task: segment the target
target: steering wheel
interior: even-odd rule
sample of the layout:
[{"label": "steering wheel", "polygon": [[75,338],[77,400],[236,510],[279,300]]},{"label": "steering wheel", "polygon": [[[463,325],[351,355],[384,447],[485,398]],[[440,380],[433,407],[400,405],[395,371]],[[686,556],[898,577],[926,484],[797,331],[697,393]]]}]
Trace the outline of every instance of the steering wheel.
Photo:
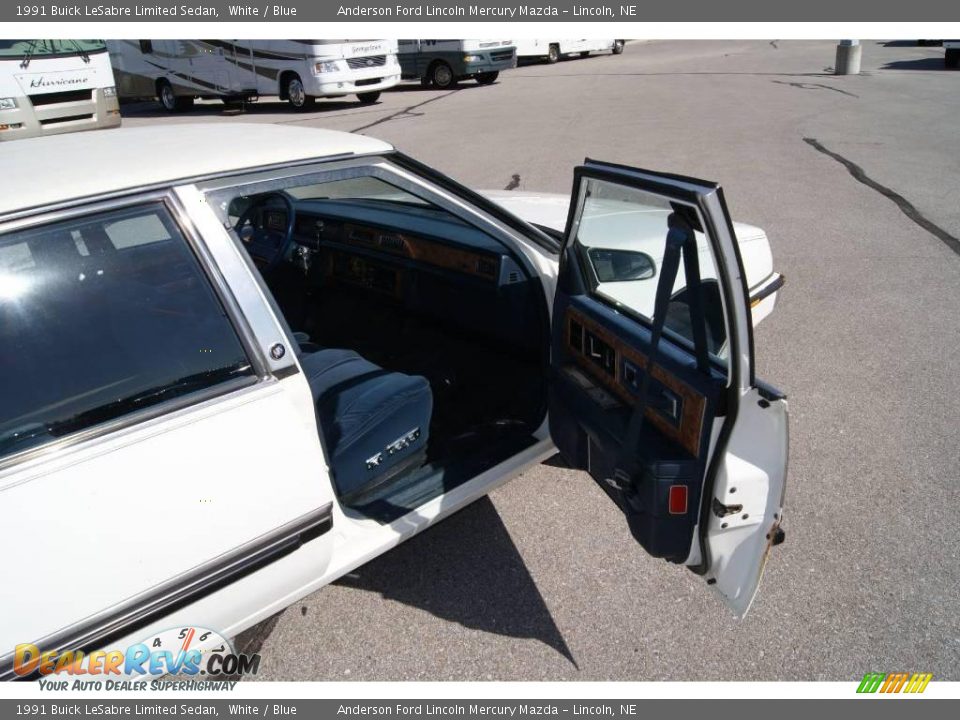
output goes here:
[{"label": "steering wheel", "polygon": [[[247,247],[252,258],[263,273],[268,274],[276,270],[284,259],[288,257],[294,244],[295,212],[294,201],[287,195],[280,192],[269,192],[258,197],[241,214],[234,227],[235,231]],[[266,227],[263,222],[262,212],[273,200],[279,200],[285,206],[287,218],[286,227],[283,232]],[[250,231],[245,230],[249,225]]]}]

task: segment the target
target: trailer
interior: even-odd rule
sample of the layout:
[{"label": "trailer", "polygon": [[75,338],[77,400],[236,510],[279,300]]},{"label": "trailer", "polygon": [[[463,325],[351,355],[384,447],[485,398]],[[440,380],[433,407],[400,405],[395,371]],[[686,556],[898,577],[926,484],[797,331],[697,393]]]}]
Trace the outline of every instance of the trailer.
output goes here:
[{"label": "trailer", "polygon": [[614,54],[622,54],[626,41],[622,39],[578,39],[556,40],[542,39],[538,40],[530,39],[516,40],[518,59],[525,60],[544,61],[548,63],[554,63],[565,57],[571,57],[576,56],[585,57],[594,52],[610,52]]}]

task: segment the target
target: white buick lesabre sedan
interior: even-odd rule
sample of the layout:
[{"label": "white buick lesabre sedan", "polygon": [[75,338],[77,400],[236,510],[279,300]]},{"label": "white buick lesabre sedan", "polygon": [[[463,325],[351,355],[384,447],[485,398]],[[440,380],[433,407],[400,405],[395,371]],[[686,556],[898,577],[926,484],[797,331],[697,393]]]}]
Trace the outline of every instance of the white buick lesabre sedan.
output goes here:
[{"label": "white buick lesabre sedan", "polygon": [[202,626],[233,636],[459,509],[556,452],[607,492],[645,552],[690,568],[740,615],[748,611],[770,547],[779,542],[789,428],[784,396],[754,376],[753,325],[772,309],[781,281],[762,230],[730,221],[721,188],[712,182],[591,161],[573,170],[574,197],[474,192],[373,138],[321,130],[233,124],[126,129],[27,140],[0,146],[0,523],[12,545],[3,562],[7,588],[0,611],[0,676],[12,676],[14,647],[25,642],[56,652],[140,640],[175,626]]}]

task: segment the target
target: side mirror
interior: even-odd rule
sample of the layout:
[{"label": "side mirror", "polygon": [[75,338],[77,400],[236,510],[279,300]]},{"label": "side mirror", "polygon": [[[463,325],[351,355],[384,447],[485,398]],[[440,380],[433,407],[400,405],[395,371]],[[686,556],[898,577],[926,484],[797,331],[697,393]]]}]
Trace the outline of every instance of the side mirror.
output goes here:
[{"label": "side mirror", "polygon": [[652,258],[647,254],[639,251],[596,248],[590,248],[587,253],[599,283],[619,282],[650,279],[656,275],[656,267]]}]

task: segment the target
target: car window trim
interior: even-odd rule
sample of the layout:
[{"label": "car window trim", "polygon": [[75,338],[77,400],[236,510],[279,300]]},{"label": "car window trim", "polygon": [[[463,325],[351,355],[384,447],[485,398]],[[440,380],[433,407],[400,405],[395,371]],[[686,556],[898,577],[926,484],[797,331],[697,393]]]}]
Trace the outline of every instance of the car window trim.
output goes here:
[{"label": "car window trim", "polygon": [[110,439],[121,431],[243,390],[251,386],[281,379],[271,375],[257,343],[225,279],[212,259],[190,217],[170,187],[50,212],[0,224],[0,237],[6,234],[116,210],[161,203],[181,233],[238,338],[254,374],[199,389],[102,423],[97,424],[0,458],[0,487],[8,487],[2,481],[8,470],[17,471],[21,466],[53,456],[60,451]]}]

